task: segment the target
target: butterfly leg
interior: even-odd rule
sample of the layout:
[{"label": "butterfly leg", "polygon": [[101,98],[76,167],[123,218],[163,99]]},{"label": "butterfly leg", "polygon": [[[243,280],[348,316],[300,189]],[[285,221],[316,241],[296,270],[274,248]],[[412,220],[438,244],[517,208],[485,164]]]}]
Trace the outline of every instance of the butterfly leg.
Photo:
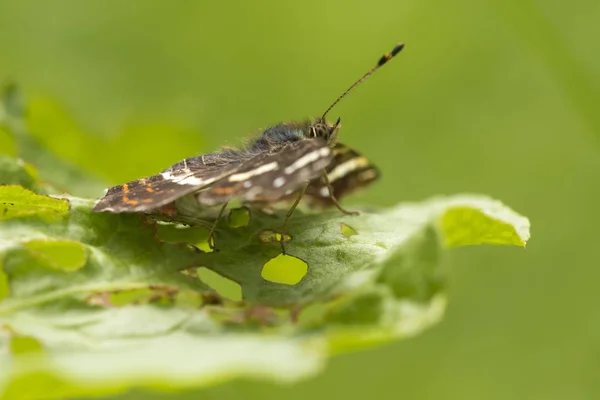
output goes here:
[{"label": "butterfly leg", "polygon": [[339,210],[343,213],[347,215],[359,215],[360,213],[361,212],[355,211],[351,211],[347,210],[341,206],[341,205],[334,195],[333,187],[330,182],[326,171],[324,169],[322,172],[322,176],[327,186],[329,193],[329,198],[338,209]]},{"label": "butterfly leg", "polygon": [[229,202],[225,202],[222,206],[216,219],[210,230],[208,237],[208,244],[211,250],[215,251],[219,251],[214,245],[214,234],[219,221],[221,218]]},{"label": "butterfly leg", "polygon": [[281,235],[280,243],[282,252],[285,256],[286,253],[284,244],[285,238],[287,235],[287,224],[289,219],[292,215],[295,209],[306,192],[311,182],[307,182],[303,187],[299,193],[296,199],[286,214],[282,228]]}]

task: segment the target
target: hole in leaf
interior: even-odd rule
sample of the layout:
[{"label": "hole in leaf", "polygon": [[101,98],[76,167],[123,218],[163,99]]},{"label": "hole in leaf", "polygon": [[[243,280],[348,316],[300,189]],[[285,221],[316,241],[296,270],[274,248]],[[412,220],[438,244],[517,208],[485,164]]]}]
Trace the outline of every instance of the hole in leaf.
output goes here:
[{"label": "hole in leaf", "polygon": [[295,285],[301,281],[308,271],[308,265],[305,261],[293,256],[280,254],[267,262],[263,267],[261,274],[264,279],[271,282],[289,285]]},{"label": "hole in leaf", "polygon": [[28,249],[32,255],[41,261],[46,265],[52,268],[64,271],[75,271],[83,267],[87,260],[87,255],[84,247],[78,242],[63,240],[35,240],[24,243],[24,247]]},{"label": "hole in leaf", "polygon": [[198,267],[195,272],[196,276],[202,281],[216,291],[222,297],[235,301],[241,301],[243,297],[242,288],[240,284],[217,273],[216,272],[205,267]]},{"label": "hole in leaf", "polygon": [[350,226],[344,223],[341,223],[340,226],[342,235],[347,238],[352,237],[350,236],[358,235],[358,232]]},{"label": "hole in leaf", "polygon": [[250,210],[246,207],[240,207],[242,208],[231,209],[228,215],[227,222],[230,227],[235,228],[244,227],[248,225],[250,221]]},{"label": "hole in leaf", "polygon": [[288,234],[282,234],[272,230],[267,229],[260,232],[259,235],[259,241],[262,243],[274,243],[287,242],[291,241],[292,237]]},{"label": "hole in leaf", "polygon": [[173,244],[189,244],[205,252],[213,252],[208,243],[208,239],[209,229],[198,226],[190,226],[179,224],[166,223],[168,224],[157,224],[156,227],[157,236],[162,241]]}]

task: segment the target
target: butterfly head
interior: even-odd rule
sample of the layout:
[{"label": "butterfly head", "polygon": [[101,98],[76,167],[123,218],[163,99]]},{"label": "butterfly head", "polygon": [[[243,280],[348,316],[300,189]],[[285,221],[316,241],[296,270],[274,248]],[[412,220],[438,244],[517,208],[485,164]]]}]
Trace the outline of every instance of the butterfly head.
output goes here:
[{"label": "butterfly head", "polygon": [[326,140],[329,144],[335,144],[337,137],[338,130],[341,128],[341,120],[339,117],[334,124],[328,124],[324,119],[320,118],[313,123],[309,126],[308,131],[308,138],[322,138]]}]

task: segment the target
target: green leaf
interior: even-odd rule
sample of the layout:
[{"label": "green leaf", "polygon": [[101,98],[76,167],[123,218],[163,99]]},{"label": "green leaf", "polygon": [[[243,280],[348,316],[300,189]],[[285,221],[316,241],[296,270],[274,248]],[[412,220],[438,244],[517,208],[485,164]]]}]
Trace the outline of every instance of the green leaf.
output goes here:
[{"label": "green leaf", "polygon": [[[52,126],[48,126],[43,132],[37,132],[38,136],[32,135],[31,126],[37,126],[37,112],[32,114],[31,110],[26,106],[16,85],[9,85],[4,88],[2,99],[0,103],[0,138],[3,134],[9,138],[1,139],[9,142],[11,151],[4,153],[10,155],[13,151],[24,161],[34,163],[38,167],[41,178],[46,184],[47,191],[55,193],[67,191],[84,195],[93,195],[101,192],[105,185],[101,183],[99,179],[85,172],[70,161],[63,158],[58,154],[50,150],[39,140],[41,136],[55,144],[62,146],[70,145],[75,147],[81,143],[81,136],[77,138],[69,136],[65,137],[52,130]],[[96,154],[103,149],[95,148],[90,154]],[[65,126],[61,126],[60,129],[67,129],[66,133],[71,131]],[[10,181],[1,183],[18,183],[14,179]],[[31,186],[24,184],[27,188]]]},{"label": "green leaf", "polygon": [[37,174],[34,168],[22,161],[15,162],[14,158],[8,157],[0,154],[0,185],[10,185],[8,184],[20,185],[26,188],[35,189],[36,185]]},{"label": "green leaf", "polygon": [[67,213],[69,209],[69,205],[68,201],[34,193],[18,185],[8,185],[4,186],[0,186],[0,205],[2,208],[0,211],[0,221],[13,218],[32,216],[37,216],[42,218],[51,219],[59,218]]},{"label": "green leaf", "polygon": [[[199,134],[185,129],[173,129],[173,127],[147,123],[127,126],[125,131],[112,134],[110,140],[101,139],[84,131],[62,106],[52,99],[37,97],[28,101],[27,130],[28,136],[39,143],[65,165],[77,166],[87,172],[84,176],[95,176],[98,184],[98,177],[105,175],[107,170],[111,172],[110,177],[117,182],[124,182],[148,172],[148,165],[156,164],[156,158],[163,158],[166,164],[169,160],[176,160],[184,153],[189,152],[189,143],[198,141]],[[169,146],[162,146],[159,155],[156,151],[157,142],[146,140],[150,137],[165,138],[176,136],[180,139]],[[115,163],[113,168],[107,165],[107,153],[114,160],[130,160],[129,162]],[[65,181],[69,186],[76,182],[78,186],[93,188],[83,181]],[[131,159],[130,152],[133,147],[137,150],[135,160]],[[101,194],[102,186],[90,194]]]},{"label": "green leaf", "polygon": [[[484,243],[524,246],[529,237],[529,222],[499,202],[478,195],[441,198],[350,216],[334,212],[313,213],[299,209],[289,221],[287,234],[280,231],[284,210],[272,215],[255,210],[221,221],[216,230],[217,252],[201,252],[196,245],[207,240],[207,227],[154,222],[148,215],[91,213],[94,201],[65,195],[60,199],[42,196],[15,185],[0,187],[0,198],[16,205],[0,221],[0,371],[0,395],[4,398],[46,399],[113,394],[133,387],[176,388],[203,386],[238,377],[294,381],[318,373],[330,355],[412,336],[437,323],[445,311],[447,282],[442,266],[445,248]],[[199,217],[184,198],[178,205],[181,220]],[[218,210],[195,210],[209,221]],[[287,255],[282,258],[280,242],[283,238]]]}]

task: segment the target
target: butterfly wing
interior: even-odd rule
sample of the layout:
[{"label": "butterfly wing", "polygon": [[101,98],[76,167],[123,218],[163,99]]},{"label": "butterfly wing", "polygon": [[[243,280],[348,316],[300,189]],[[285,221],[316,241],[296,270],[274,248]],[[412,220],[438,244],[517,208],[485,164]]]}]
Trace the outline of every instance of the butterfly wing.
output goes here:
[{"label": "butterfly wing", "polygon": [[321,172],[332,160],[332,151],[326,141],[320,138],[313,138],[290,142],[273,151],[260,153],[244,163],[232,174],[222,178],[199,192],[196,196],[199,203],[205,205],[211,205],[222,204],[234,198],[239,199],[244,202],[273,202],[278,201],[301,189],[304,184],[320,176]]},{"label": "butterfly wing", "polygon": [[[333,149],[333,159],[326,169],[329,181],[333,188],[334,196],[339,200],[345,196],[372,183],[378,179],[380,175],[379,171],[367,158],[348,146],[338,142]],[[320,177],[312,181],[306,193],[308,199],[323,206],[333,206],[327,186],[324,180]]]},{"label": "butterfly wing", "polygon": [[114,213],[129,212],[146,212],[162,207],[181,197],[198,190],[234,172],[240,167],[241,163],[228,159],[222,159],[217,153],[200,156],[186,159],[155,175],[110,188],[102,199],[98,201],[93,210],[97,212],[106,211]]}]

